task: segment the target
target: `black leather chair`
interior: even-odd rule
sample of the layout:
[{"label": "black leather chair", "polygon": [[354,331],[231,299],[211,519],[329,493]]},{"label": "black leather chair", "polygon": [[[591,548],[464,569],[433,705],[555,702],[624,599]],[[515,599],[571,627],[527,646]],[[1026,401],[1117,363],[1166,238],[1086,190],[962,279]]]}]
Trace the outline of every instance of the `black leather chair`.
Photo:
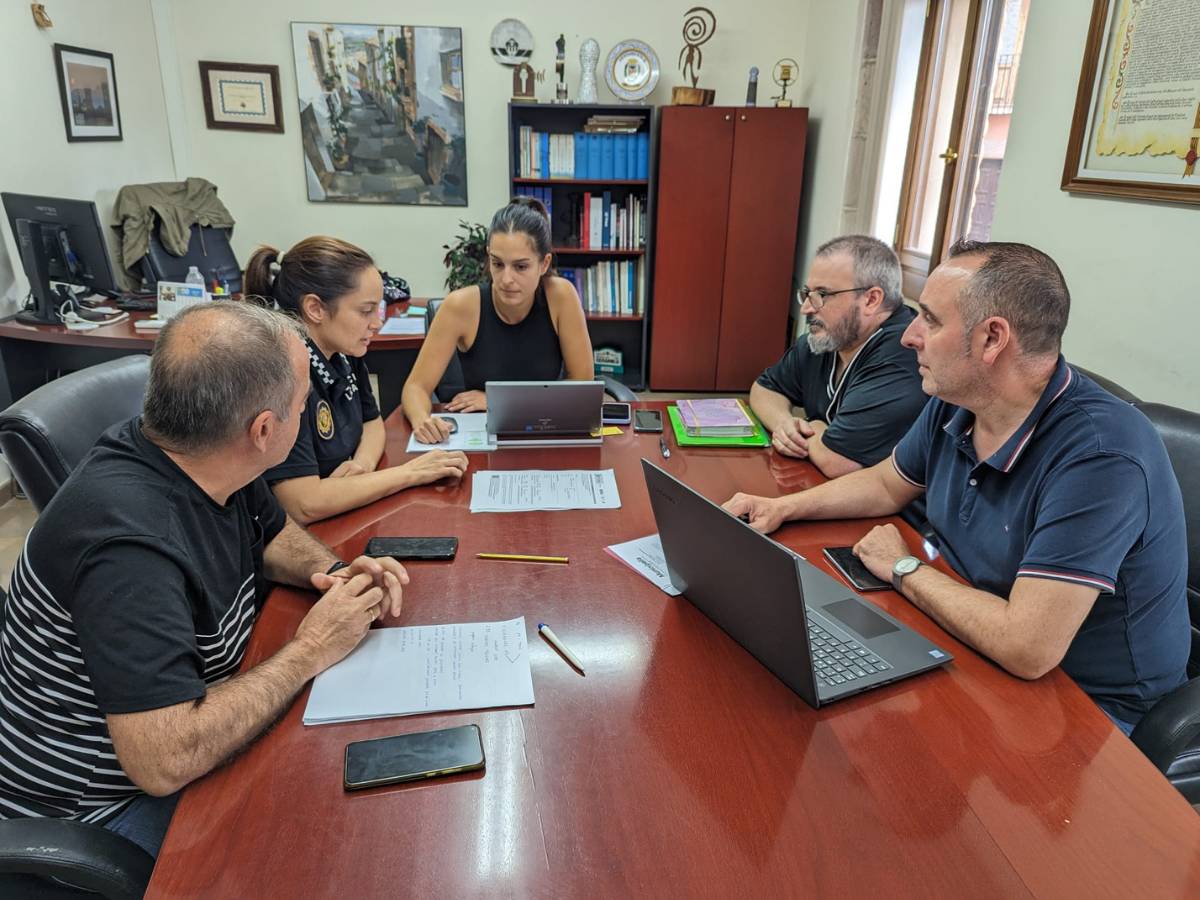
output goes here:
[{"label": "black leather chair", "polygon": [[[154,866],[153,858],[132,841],[99,826],[65,819],[28,818],[0,820],[0,897],[25,898],[32,900],[62,900],[96,895],[114,900],[134,900],[143,896]],[[3,625],[6,596],[0,589],[0,631]]]},{"label": "black leather chair", "polygon": [[137,355],[109,361],[66,375],[36,389],[0,413],[0,451],[36,510],[42,510],[106,428],[139,414],[149,371],[149,356]]},{"label": "black leather chair", "polygon": [[[464,391],[464,380],[457,352],[455,352],[434,393],[435,402],[445,402],[456,394]],[[605,384],[605,393],[615,400],[623,402],[636,402],[638,398],[634,392],[620,381],[609,375],[598,376]],[[426,312],[426,334],[428,334],[434,318],[444,298],[433,298],[428,301]]]},{"label": "black leather chair", "polygon": [[1190,617],[1191,651],[1187,673],[1190,680],[1160,700],[1142,719],[1132,733],[1131,739],[1191,803],[1200,803],[1200,414],[1156,403],[1137,403],[1138,407],[1154,424],[1165,444],[1183,495],[1187,533],[1188,559],[1187,592]]},{"label": "black leather chair", "polygon": [[1120,399],[1130,403],[1135,403],[1139,402],[1139,398],[1118,384],[1105,377],[1077,365],[1071,364],[1074,369],[1094,381],[1101,387]]},{"label": "black leather chair", "polygon": [[211,290],[211,281],[214,275],[224,279],[231,293],[239,293],[242,289],[242,271],[230,244],[230,229],[193,224],[186,254],[179,258],[166,250],[159,239],[158,227],[152,229],[147,252],[140,262],[143,280],[151,291],[157,281],[183,282],[191,266],[195,266],[204,278],[207,288]]}]

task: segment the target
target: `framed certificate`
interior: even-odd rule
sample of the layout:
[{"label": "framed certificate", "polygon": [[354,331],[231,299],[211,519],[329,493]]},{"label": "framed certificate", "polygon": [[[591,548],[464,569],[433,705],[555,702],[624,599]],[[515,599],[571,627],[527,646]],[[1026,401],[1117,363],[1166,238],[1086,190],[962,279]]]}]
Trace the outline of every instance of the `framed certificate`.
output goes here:
[{"label": "framed certificate", "polygon": [[207,128],[284,133],[278,66],[200,61],[199,65],[206,118]]}]

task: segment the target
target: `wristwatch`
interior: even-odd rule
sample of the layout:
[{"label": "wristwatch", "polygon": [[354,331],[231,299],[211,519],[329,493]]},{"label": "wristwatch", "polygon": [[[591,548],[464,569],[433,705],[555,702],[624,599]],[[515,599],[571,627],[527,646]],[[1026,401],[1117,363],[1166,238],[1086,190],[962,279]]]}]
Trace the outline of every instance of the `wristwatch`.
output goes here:
[{"label": "wristwatch", "polygon": [[350,564],[342,560],[338,560],[332,564],[325,574],[329,575],[333,574],[341,569],[349,567]]},{"label": "wristwatch", "polygon": [[911,574],[924,564],[919,558],[910,555],[903,557],[896,561],[893,567],[891,580],[893,588],[896,592],[901,593],[901,583],[904,577]]}]

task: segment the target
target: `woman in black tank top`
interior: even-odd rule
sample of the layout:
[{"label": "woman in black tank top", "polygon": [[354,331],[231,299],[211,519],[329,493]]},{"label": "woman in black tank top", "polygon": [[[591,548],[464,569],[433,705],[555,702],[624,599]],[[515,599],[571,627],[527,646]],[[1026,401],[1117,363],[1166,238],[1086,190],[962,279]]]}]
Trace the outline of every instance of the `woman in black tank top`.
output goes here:
[{"label": "woman in black tank top", "polygon": [[553,380],[563,377],[574,380],[590,380],[595,376],[592,351],[582,306],[572,284],[550,273],[551,255],[550,225],[544,205],[531,198],[519,197],[497,212],[488,231],[489,278],[480,285],[456,290],[445,298],[432,324],[413,369],[403,389],[402,405],[419,441],[436,444],[450,435],[448,423],[431,415],[431,396],[455,353],[459,355],[466,389],[446,402],[448,412],[486,411],[485,383],[490,380]]}]

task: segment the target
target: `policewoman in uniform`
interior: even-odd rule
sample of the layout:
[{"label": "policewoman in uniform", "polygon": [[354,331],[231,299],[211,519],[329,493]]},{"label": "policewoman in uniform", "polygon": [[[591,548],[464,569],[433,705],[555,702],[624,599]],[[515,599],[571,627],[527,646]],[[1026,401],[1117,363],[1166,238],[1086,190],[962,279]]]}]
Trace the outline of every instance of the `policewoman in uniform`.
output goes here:
[{"label": "policewoman in uniform", "polygon": [[281,504],[296,522],[307,523],[362,506],[403,489],[447,477],[460,478],[467,468],[467,457],[461,452],[429,451],[402,465],[377,469],[385,444],[384,425],[371,388],[364,359],[372,337],[381,327],[380,306],[383,290],[382,278],[371,257],[362,249],[332,237],[316,236],[305,239],[283,254],[271,247],[258,247],[246,267],[244,291],[271,301],[300,318],[307,330],[311,388],[296,443],[285,461],[264,474]]},{"label": "policewoman in uniform", "polygon": [[457,351],[466,389],[449,400],[445,407],[450,412],[486,411],[485,383],[490,380],[549,381],[564,377],[573,380],[594,379],[592,348],[580,299],[570,282],[550,272],[552,257],[550,224],[545,207],[536,199],[518,196],[493,216],[488,235],[488,277],[482,284],[452,291],[442,303],[402,392],[402,406],[419,442],[438,443],[450,436],[447,420],[431,415],[431,396]]}]

